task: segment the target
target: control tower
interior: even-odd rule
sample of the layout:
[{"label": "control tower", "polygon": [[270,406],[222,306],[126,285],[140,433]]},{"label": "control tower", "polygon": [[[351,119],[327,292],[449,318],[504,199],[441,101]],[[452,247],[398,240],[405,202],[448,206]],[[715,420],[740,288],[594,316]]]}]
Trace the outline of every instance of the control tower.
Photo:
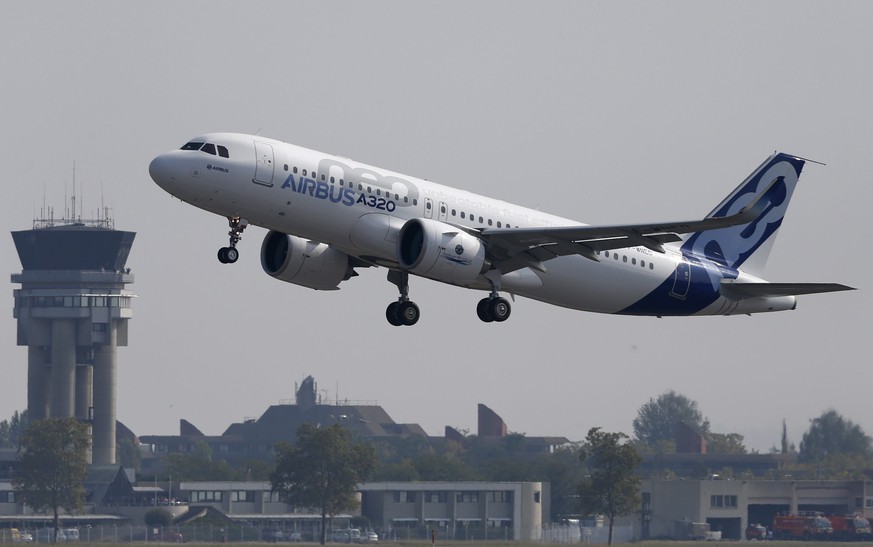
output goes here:
[{"label": "control tower", "polygon": [[12,283],[20,283],[22,288],[14,290],[14,316],[17,320],[17,344],[28,346],[28,377],[27,396],[28,414],[31,420],[53,417],[75,417],[90,424],[92,431],[92,464],[114,464],[116,447],[116,386],[117,346],[127,346],[128,319],[132,318],[131,301],[133,295],[124,288],[135,280],[125,265],[136,233],[114,230],[114,221],[105,217],[97,220],[35,220],[31,230],[11,232],[24,271],[11,277]]}]

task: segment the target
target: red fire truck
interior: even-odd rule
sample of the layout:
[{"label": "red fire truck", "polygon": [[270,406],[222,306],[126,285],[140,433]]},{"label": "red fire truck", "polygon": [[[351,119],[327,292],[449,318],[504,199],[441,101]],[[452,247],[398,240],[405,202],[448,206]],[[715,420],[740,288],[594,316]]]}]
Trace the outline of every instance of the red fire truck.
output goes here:
[{"label": "red fire truck", "polygon": [[777,515],[774,519],[773,527],[772,528],[774,539],[800,539],[804,540],[819,539],[829,539],[832,535],[833,529],[830,521],[819,512],[800,512],[796,515]]},{"label": "red fire truck", "polygon": [[852,516],[829,516],[828,519],[831,523],[833,530],[833,538],[845,541],[855,541],[868,540],[871,536],[871,526],[869,520],[863,517],[854,515]]}]

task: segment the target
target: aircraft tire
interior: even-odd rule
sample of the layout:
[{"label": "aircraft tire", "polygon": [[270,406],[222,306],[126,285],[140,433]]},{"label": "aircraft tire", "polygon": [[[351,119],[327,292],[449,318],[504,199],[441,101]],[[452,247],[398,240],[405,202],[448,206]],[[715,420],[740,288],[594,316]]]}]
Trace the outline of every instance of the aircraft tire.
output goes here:
[{"label": "aircraft tire", "polygon": [[391,302],[386,309],[386,318],[392,326],[402,326],[403,324],[400,318],[399,313],[400,302]]},{"label": "aircraft tire", "polygon": [[491,301],[489,298],[483,298],[477,305],[477,314],[480,320],[487,323],[493,322],[494,318],[490,314],[489,308]]},{"label": "aircraft tire", "polygon": [[490,317],[492,317],[495,322],[502,322],[507,320],[511,313],[511,305],[507,300],[501,297],[499,297],[491,300],[488,305],[488,312]]},{"label": "aircraft tire", "polygon": [[223,247],[218,250],[217,257],[220,263],[224,264],[228,263],[227,252],[228,248],[224,247]]},{"label": "aircraft tire", "polygon": [[238,260],[239,256],[239,251],[234,247],[226,247],[225,250],[225,256],[227,263],[233,264]]},{"label": "aircraft tire", "polygon": [[413,302],[407,301],[400,304],[397,315],[404,326],[411,326],[417,323],[420,317],[420,311],[418,306]]}]

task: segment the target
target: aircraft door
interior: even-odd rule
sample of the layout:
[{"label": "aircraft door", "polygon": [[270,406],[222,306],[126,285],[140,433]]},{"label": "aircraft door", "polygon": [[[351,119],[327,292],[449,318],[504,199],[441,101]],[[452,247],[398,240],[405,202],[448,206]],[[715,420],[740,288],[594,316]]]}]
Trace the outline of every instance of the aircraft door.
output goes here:
[{"label": "aircraft door", "polygon": [[274,158],[272,145],[265,143],[255,141],[256,163],[256,170],[253,182],[267,186],[273,186],[274,166]]},{"label": "aircraft door", "polygon": [[433,202],[431,198],[425,198],[425,207],[424,214],[425,218],[433,218],[433,209],[434,207]]},{"label": "aircraft door", "polygon": [[444,222],[447,221],[448,208],[446,203],[444,202],[439,202],[439,208],[438,212],[439,216],[439,220]]},{"label": "aircraft door", "polygon": [[674,282],[670,295],[680,299],[686,299],[689,290],[691,279],[691,273],[690,264],[686,261],[682,260],[677,266],[674,276]]}]

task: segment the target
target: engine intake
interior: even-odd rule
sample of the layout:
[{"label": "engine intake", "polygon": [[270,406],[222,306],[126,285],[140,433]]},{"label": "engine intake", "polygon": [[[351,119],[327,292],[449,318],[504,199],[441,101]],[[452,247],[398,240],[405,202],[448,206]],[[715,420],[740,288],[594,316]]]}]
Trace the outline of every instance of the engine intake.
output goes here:
[{"label": "engine intake", "polygon": [[349,266],[349,256],[325,244],[270,230],[262,242],[260,254],[262,268],[269,275],[282,281],[318,290],[337,290],[339,283],[355,274]]},{"label": "engine intake", "polygon": [[473,285],[479,275],[487,271],[489,265],[485,258],[485,245],[480,239],[448,224],[430,219],[416,218],[406,222],[400,232],[397,247],[397,259],[401,267],[412,273],[443,282],[464,286]]}]

